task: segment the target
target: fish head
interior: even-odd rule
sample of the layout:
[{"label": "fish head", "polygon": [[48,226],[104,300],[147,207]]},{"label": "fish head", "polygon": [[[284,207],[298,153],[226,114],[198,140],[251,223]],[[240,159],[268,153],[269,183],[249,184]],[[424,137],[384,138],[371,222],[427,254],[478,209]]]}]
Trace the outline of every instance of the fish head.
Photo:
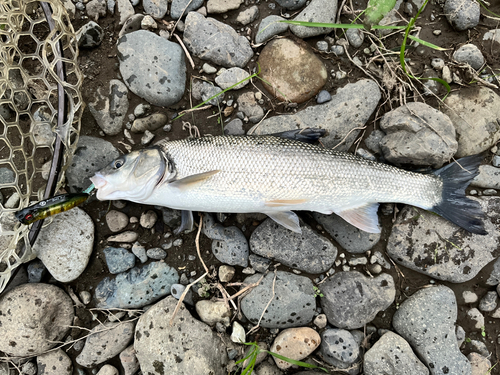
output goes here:
[{"label": "fish head", "polygon": [[121,199],[134,201],[140,203],[149,197],[152,193],[157,185],[164,177],[167,162],[164,153],[158,148],[153,147],[129,153],[116,159],[103,169],[97,172],[90,179],[98,191],[96,195],[99,200],[117,200]]}]

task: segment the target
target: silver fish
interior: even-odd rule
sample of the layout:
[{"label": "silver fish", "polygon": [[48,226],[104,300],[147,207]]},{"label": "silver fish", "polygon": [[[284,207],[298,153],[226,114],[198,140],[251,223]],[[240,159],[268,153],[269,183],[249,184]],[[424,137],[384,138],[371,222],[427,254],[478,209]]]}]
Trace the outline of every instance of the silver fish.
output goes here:
[{"label": "silver fish", "polygon": [[465,197],[465,188],[476,175],[482,156],[467,157],[429,174],[414,173],[384,164],[370,161],[348,153],[338,152],[302,142],[270,136],[214,136],[201,138],[158,142],[155,147],[133,152],[118,158],[91,179],[97,189],[97,198],[101,200],[123,199],[145,204],[165,206],[170,208],[191,211],[238,213],[261,212],[292,231],[301,232],[298,217],[292,210],[316,211],[325,214],[335,213],[362,230],[374,233],[380,232],[377,213],[379,203],[386,202],[404,203],[435,212],[471,232],[485,234],[482,219],[483,215],[479,203]]}]

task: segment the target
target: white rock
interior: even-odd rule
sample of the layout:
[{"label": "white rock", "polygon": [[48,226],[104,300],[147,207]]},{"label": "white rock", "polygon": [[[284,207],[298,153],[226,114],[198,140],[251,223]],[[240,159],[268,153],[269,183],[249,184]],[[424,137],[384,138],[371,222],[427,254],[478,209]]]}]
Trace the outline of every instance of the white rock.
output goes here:
[{"label": "white rock", "polygon": [[[308,327],[301,327],[297,328],[290,328],[283,331],[277,336],[272,345],[270,351],[295,360],[301,360],[311,354],[320,345],[321,341],[320,335],[313,329]],[[289,368],[293,365],[289,362],[273,357],[276,364],[280,369],[285,369]]]},{"label": "white rock", "polygon": [[231,336],[231,340],[236,343],[245,343],[246,341],[246,336],[244,328],[236,321],[234,321],[233,324],[232,328],[233,328]]},{"label": "white rock", "polygon": [[128,224],[129,220],[126,214],[123,213],[119,211],[114,210],[110,210],[106,215],[106,222],[108,226],[109,229],[113,232],[118,232],[124,229]]},{"label": "white rock", "polygon": [[152,210],[148,210],[147,212],[141,214],[140,220],[140,224],[143,228],[150,229],[155,225],[158,218],[156,212]]},{"label": "white rock", "polygon": [[134,347],[132,344],[120,353],[119,358],[123,368],[124,368],[124,375],[132,375],[138,371],[139,369],[139,363],[136,356]]},{"label": "white rock", "polygon": [[109,243],[110,242],[120,242],[129,243],[137,241],[138,235],[136,232],[130,231],[125,231],[125,232],[112,236],[111,236],[107,239]]},{"label": "white rock", "polygon": [[38,375],[71,375],[72,373],[73,365],[71,360],[62,348],[54,351],[50,351],[37,357]]},{"label": "white rock", "polygon": [[97,375],[119,375],[119,371],[114,366],[107,364],[103,366],[102,366],[100,370],[98,371]]}]

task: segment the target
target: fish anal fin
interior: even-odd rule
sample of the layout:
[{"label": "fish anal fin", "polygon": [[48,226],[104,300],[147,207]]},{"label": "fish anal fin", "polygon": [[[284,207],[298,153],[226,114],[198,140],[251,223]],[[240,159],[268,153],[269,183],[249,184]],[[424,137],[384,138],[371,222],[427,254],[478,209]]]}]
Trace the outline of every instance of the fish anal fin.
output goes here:
[{"label": "fish anal fin", "polygon": [[219,170],[210,171],[185,177],[181,179],[171,182],[170,185],[179,189],[180,190],[185,190],[190,189],[195,187],[214,175],[220,172]]},{"label": "fish anal fin", "polygon": [[356,227],[366,232],[373,233],[380,233],[379,221],[377,213],[379,205],[378,203],[370,203],[365,205],[358,207],[341,211],[335,211],[336,214],[340,216],[346,221]]},{"label": "fish anal fin", "polygon": [[304,203],[308,201],[307,199],[284,200],[275,199],[277,200],[270,200],[266,201],[265,205],[268,207],[279,207],[292,205],[296,205]]},{"label": "fish anal fin", "polygon": [[279,224],[288,229],[296,233],[301,233],[301,230],[298,216],[294,212],[290,211],[277,211],[273,212],[262,212]]}]

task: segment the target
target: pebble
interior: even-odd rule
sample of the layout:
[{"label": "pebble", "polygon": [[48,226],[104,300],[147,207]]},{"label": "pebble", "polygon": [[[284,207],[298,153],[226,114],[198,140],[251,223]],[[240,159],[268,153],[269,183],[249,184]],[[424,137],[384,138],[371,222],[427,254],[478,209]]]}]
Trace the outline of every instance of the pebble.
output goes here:
[{"label": "pebble", "polygon": [[139,308],[147,305],[169,294],[171,285],[178,283],[179,279],[177,271],[162,261],[152,262],[141,268],[135,267],[129,271],[118,274],[115,279],[105,278],[97,285],[95,292],[96,306],[102,308]]},{"label": "pebble", "polygon": [[141,138],[141,145],[147,145],[152,141],[155,136],[155,135],[148,130],[145,130],[145,131],[142,137]]},{"label": "pebble", "polygon": [[132,126],[130,130],[135,133],[142,133],[147,130],[153,132],[162,127],[167,123],[168,119],[164,114],[160,113],[155,113],[143,118],[138,118],[134,120]]},{"label": "pebble", "polygon": [[[296,21],[300,21],[324,23],[335,23],[336,21],[337,9],[338,5],[337,1],[323,0],[311,0],[309,4],[292,20]],[[323,34],[327,34],[331,32],[331,28],[321,28],[291,25],[290,29],[297,37],[302,39]]]},{"label": "pebble", "polygon": [[483,314],[476,308],[472,308],[467,311],[467,316],[468,318],[472,323],[475,329],[480,329],[485,326],[485,322]]},{"label": "pebble", "polygon": [[[243,313],[248,320],[254,324],[258,323],[263,311],[265,311],[260,324],[264,328],[285,328],[301,326],[309,323],[313,320],[316,303],[314,295],[313,285],[310,279],[306,277],[283,271],[277,271],[273,295],[273,287],[274,273],[269,273],[263,278],[259,285],[254,288],[241,300],[241,308]],[[257,282],[263,275],[257,274],[247,277],[244,281],[245,285]]]},{"label": "pebble", "polygon": [[483,165],[479,167],[479,174],[472,180],[471,185],[483,188],[496,189],[500,189],[500,168],[495,167],[490,165]]},{"label": "pebble", "polygon": [[151,32],[144,30],[140,30],[122,36],[117,42],[118,56],[120,63],[120,72],[129,89],[135,94],[156,106],[169,106],[178,102],[184,93],[186,80],[186,68],[183,50],[178,44],[167,40]]},{"label": "pebble", "polygon": [[326,238],[317,234],[312,228],[304,224],[301,225],[302,234],[292,232],[269,218],[259,225],[252,234],[249,241],[250,248],[255,254],[275,261],[292,268],[314,274],[318,274],[326,271],[331,268],[337,256],[337,248]]},{"label": "pebble", "polygon": [[103,94],[100,87],[97,91],[96,100],[88,104],[90,111],[101,129],[108,135],[118,135],[122,130],[123,123],[129,107],[127,86],[119,80],[115,79],[112,79],[109,84],[108,92]]},{"label": "pebble", "polygon": [[68,356],[65,351],[61,349],[56,349],[58,350],[50,351],[42,355],[38,355],[36,359],[38,371],[38,375],[71,375],[73,372],[73,365],[71,360]]},{"label": "pebble", "polygon": [[[246,78],[250,76],[248,72],[242,69],[237,67],[232,67],[234,68],[224,69],[215,79],[215,81],[219,87],[225,90]],[[242,88],[246,86],[251,80],[247,80],[239,84],[232,88],[232,90],[237,90]]]},{"label": "pebble", "polygon": [[233,278],[236,272],[235,268],[227,265],[221,265],[218,270],[219,280],[222,282],[230,282]]},{"label": "pebble", "polygon": [[165,15],[167,13],[168,7],[168,1],[166,0],[143,0],[143,5],[145,13],[148,14],[157,19],[162,19]]},{"label": "pebble", "polygon": [[457,342],[458,347],[460,348],[463,343],[464,342],[466,337],[466,333],[464,329],[459,325],[456,325],[456,329],[455,331]]},{"label": "pebble", "polygon": [[248,62],[253,56],[253,51],[248,40],[243,36],[238,35],[234,29],[227,25],[211,18],[206,18],[196,12],[191,12],[186,16],[185,29],[183,39],[184,44],[193,55],[203,60],[207,60],[217,65],[228,67],[237,67],[244,68]]},{"label": "pebble", "polygon": [[119,372],[117,368],[111,365],[107,364],[105,364],[105,365],[101,367],[99,371],[98,370],[97,375],[119,375]]},{"label": "pebble", "polygon": [[327,52],[329,47],[327,42],[325,41],[318,41],[316,44],[316,49],[317,47],[318,51],[325,52]]},{"label": "pebble", "polygon": [[74,314],[72,300],[63,290],[53,285],[38,283],[23,284],[3,294],[0,300],[0,325],[2,329],[2,335],[0,335],[0,351],[10,356],[30,357],[39,355],[56,346],[65,335],[73,323]]},{"label": "pebble", "polygon": [[434,69],[438,70],[442,70],[444,68],[445,64],[443,59],[439,58],[433,58],[431,61],[431,65]]},{"label": "pebble", "polygon": [[157,260],[161,260],[166,258],[167,256],[167,255],[166,251],[160,248],[152,248],[147,250],[147,255],[150,259]]},{"label": "pebble", "polygon": [[145,263],[148,259],[146,250],[144,246],[140,245],[140,243],[139,242],[135,242],[132,247],[132,251],[135,256],[140,259],[141,263]]},{"label": "pebble", "polygon": [[[186,288],[184,285],[180,284],[173,284],[171,287],[171,293],[173,297],[179,300],[184,292]],[[189,289],[187,293],[186,293],[184,297],[183,302],[188,304],[190,305],[194,305],[193,298],[192,289]]]},{"label": "pebble", "polygon": [[90,292],[86,291],[81,291],[79,294],[79,296],[83,304],[86,305],[90,303],[92,298]]},{"label": "pebble", "polygon": [[480,302],[479,305],[479,310],[483,311],[484,312],[490,312],[496,309],[498,300],[498,295],[496,291],[488,291],[483,297]]},{"label": "pebble", "polygon": [[240,95],[237,100],[238,108],[247,116],[249,121],[253,123],[258,123],[264,116],[264,112],[262,108],[257,104],[254,94],[251,92],[247,92]]},{"label": "pebble", "polygon": [[[274,340],[271,346],[270,351],[294,360],[299,361],[307,357],[318,348],[321,342],[320,336],[314,329],[307,327],[300,327],[296,328],[289,328],[282,331]],[[272,357],[279,368],[284,370],[289,368],[293,365],[291,363],[275,357]]]},{"label": "pebble", "polygon": [[340,272],[330,277],[321,286],[321,292],[325,295],[321,299],[321,306],[329,321],[333,325],[340,328],[349,329],[354,329],[359,328],[373,320],[378,312],[386,309],[393,303],[395,296],[395,286],[392,276],[386,274],[382,274],[374,278],[369,278],[356,271]]},{"label": "pebble", "polygon": [[29,361],[29,362],[24,363],[21,367],[21,374],[28,375],[33,375],[37,374],[37,367],[35,364],[35,363]]},{"label": "pebble", "polygon": [[457,317],[457,304],[454,293],[450,288],[441,285],[426,288],[419,290],[402,303],[393,316],[393,325],[398,334],[408,341],[424,364],[429,368],[431,374],[470,374],[471,368],[467,359],[459,350],[455,333],[455,324]]},{"label": "pebble", "polygon": [[85,341],[85,345],[81,353],[76,357],[76,361],[80,366],[87,367],[92,367],[108,360],[116,356],[126,348],[133,339],[134,333],[135,322],[127,321],[123,322],[110,322],[99,324],[93,328]]},{"label": "pebble", "polygon": [[322,104],[327,102],[331,100],[332,98],[329,92],[325,90],[321,90],[318,94],[316,100],[317,104]]},{"label": "pebble", "polygon": [[242,344],[246,342],[246,334],[244,328],[236,321],[234,321],[232,325],[232,332],[230,337],[231,341],[235,343]]},{"label": "pebble", "polygon": [[453,59],[460,63],[466,63],[470,65],[473,69],[479,70],[483,65],[485,61],[483,56],[481,52],[477,46],[473,44],[465,44],[455,51],[453,55]]},{"label": "pebble", "polygon": [[47,273],[47,269],[44,265],[42,261],[38,259],[36,259],[28,263],[27,267],[28,281],[31,283],[39,283],[46,274]]},{"label": "pebble", "polygon": [[227,135],[244,135],[245,133],[244,129],[243,128],[243,121],[242,121],[236,117],[235,119],[231,120],[228,124],[224,126],[224,134]]},{"label": "pebble", "polygon": [[228,327],[230,324],[230,320],[232,316],[231,311],[228,305],[222,301],[215,302],[208,300],[201,300],[196,303],[195,307],[198,314],[200,318],[200,320],[213,327],[218,322],[222,323],[224,326]]},{"label": "pebble", "polygon": [[110,210],[106,215],[106,222],[111,232],[119,232],[124,229],[125,229],[128,224],[129,220],[126,214],[123,213],[119,211],[114,210]]},{"label": "pebble", "polygon": [[183,242],[183,240],[181,239],[175,239],[177,240],[173,241],[173,245],[174,247],[178,247],[182,246]]},{"label": "pebble", "polygon": [[470,342],[470,346],[472,350],[472,351],[476,352],[481,355],[485,357],[490,357],[491,355],[491,353],[489,352],[487,347],[485,343],[481,341],[477,340],[471,340]]},{"label": "pebble", "polygon": [[203,71],[207,74],[215,74],[217,72],[217,68],[214,67],[209,64],[205,63],[204,63],[202,67]]},{"label": "pebble", "polygon": [[116,274],[127,271],[135,266],[135,261],[136,257],[130,252],[123,248],[106,247],[103,251],[106,259],[106,263],[111,274]]},{"label": "pebble", "polygon": [[141,214],[140,219],[140,223],[141,227],[148,229],[149,229],[153,228],[157,221],[158,217],[157,213],[153,210],[149,210]]},{"label": "pebble", "polygon": [[173,20],[177,20],[183,16],[185,17],[189,12],[194,11],[201,7],[203,4],[203,0],[191,0],[193,1],[185,0],[173,0],[172,2],[170,14]]},{"label": "pebble", "polygon": [[423,363],[418,358],[414,353],[408,342],[398,335],[388,330],[365,354],[363,361],[363,367],[366,375],[392,374],[393,375],[428,375],[429,371]]},{"label": "pebble", "polygon": [[42,228],[32,249],[54,278],[61,282],[70,282],[77,279],[85,269],[89,261],[94,245],[94,225],[92,219],[86,212],[79,208],[75,208],[61,213],[53,218],[53,221],[47,226]]},{"label": "pebble", "polygon": [[96,21],[101,17],[105,17],[106,15],[106,1],[104,0],[91,0],[85,6],[88,17],[93,20]]},{"label": "pebble", "polygon": [[362,44],[364,40],[364,34],[362,30],[360,29],[347,29],[346,32],[346,37],[349,43],[352,47],[357,48],[361,47]]},{"label": "pebble", "polygon": [[[458,283],[465,282],[474,278],[485,265],[494,260],[494,256],[497,246],[494,238],[500,235],[499,228],[489,220],[485,220],[485,228],[489,235],[485,236],[469,233],[443,218],[424,210],[418,210],[407,205],[399,214],[393,226],[387,245],[387,254],[397,263],[433,278]],[[500,197],[484,197],[480,198],[470,197],[480,203],[483,211],[490,217],[494,217],[500,208]],[[429,252],[429,249],[436,249],[438,252]],[[411,247],[411,252],[406,251]]]},{"label": "pebble", "polygon": [[216,106],[221,105],[224,99],[224,93],[222,93],[222,89],[210,82],[199,80],[194,80],[192,84],[192,95],[194,99],[199,100],[203,100],[204,102],[211,98],[207,103],[208,104]]},{"label": "pebble", "polygon": [[120,362],[124,370],[124,375],[134,375],[139,369],[139,363],[136,356],[134,346],[130,344],[130,346],[123,350],[119,355]]},{"label": "pebble", "polygon": [[119,234],[112,236],[108,237],[107,241],[110,242],[114,242],[129,243],[137,241],[138,235],[136,232],[132,231],[126,231]]},{"label": "pebble", "polygon": [[250,254],[249,259],[250,264],[252,268],[256,271],[261,273],[265,273],[268,269],[271,264],[271,260],[258,256],[254,254]]},{"label": "pebble", "polygon": [[277,3],[282,7],[288,10],[296,10],[301,8],[306,2],[306,0],[276,0]]},{"label": "pebble", "polygon": [[478,301],[478,297],[476,293],[469,291],[464,291],[462,294],[463,300],[464,298],[464,303],[469,304],[470,304],[474,303]]},{"label": "pebble", "polygon": [[354,267],[358,265],[364,265],[368,264],[368,259],[365,257],[362,257],[358,258],[351,258],[348,262],[349,266]]},{"label": "pebble", "polygon": [[349,331],[342,329],[327,329],[321,333],[321,341],[320,352],[323,359],[328,363],[340,369],[348,369],[353,363],[359,359],[360,349],[359,351],[359,346],[354,337]]},{"label": "pebble", "polygon": [[[197,374],[228,375],[224,365],[228,362],[226,346],[213,330],[204,323],[192,317],[182,303],[171,325],[170,321],[178,301],[170,295],[148,309],[140,318],[136,328],[134,345],[142,374],[157,373],[157,369],[168,369],[168,373],[175,374]],[[176,340],[170,341],[169,337],[174,337]]]},{"label": "pebble", "polygon": [[76,34],[77,43],[79,47],[84,48],[94,48],[100,45],[103,39],[104,35],[102,28],[98,24],[93,21],[90,21],[79,29]]},{"label": "pebble", "polygon": [[283,33],[288,30],[290,24],[279,22],[285,20],[285,18],[275,15],[269,15],[260,21],[259,27],[257,33],[255,37],[255,43],[258,44],[263,43],[269,40],[274,36]]},{"label": "pebble", "polygon": [[472,352],[467,355],[468,360],[471,362],[472,371],[471,375],[483,375],[491,373],[491,363],[488,358],[484,357],[481,355],[477,353]]},{"label": "pebble", "polygon": [[129,0],[116,0],[117,8],[120,17],[119,25],[123,25],[128,18],[132,16],[135,12],[133,7]]},{"label": "pebble", "polygon": [[246,25],[254,21],[259,15],[259,10],[258,6],[254,5],[249,8],[239,13],[235,21],[243,25]]},{"label": "pebble", "polygon": [[480,7],[479,3],[473,0],[446,0],[444,7],[444,13],[448,21],[457,31],[461,31],[474,28],[478,25],[480,17]]},{"label": "pebble", "polygon": [[282,39],[276,39],[268,43],[262,50],[259,57],[259,62],[261,69],[260,75],[263,80],[263,84],[267,91],[281,101],[288,100],[295,103],[301,103],[306,101],[315,96],[326,83],[328,76],[325,66],[321,60],[310,48],[307,44],[289,39],[284,38]]},{"label": "pebble", "polygon": [[[344,46],[338,45],[333,45],[331,48],[331,52],[337,56],[341,56],[345,54]],[[336,78],[340,79],[339,77]]]},{"label": "pebble", "polygon": [[243,0],[209,0],[207,3],[207,12],[209,13],[213,13],[220,14],[228,12],[228,11],[238,9],[243,2]]},{"label": "pebble", "polygon": [[119,33],[119,38],[126,34],[131,33],[135,31],[141,30],[141,27],[142,21],[145,16],[142,14],[134,14],[129,18],[127,19]]},{"label": "pebble", "polygon": [[326,231],[344,249],[349,252],[355,254],[359,254],[364,253],[372,248],[379,242],[381,234],[379,233],[369,233],[361,230],[348,223],[339,216],[334,214],[330,215],[326,215],[314,212],[313,217]]},{"label": "pebble", "polygon": [[325,314],[320,314],[313,320],[314,325],[320,329],[322,329],[326,327],[328,322]]}]

